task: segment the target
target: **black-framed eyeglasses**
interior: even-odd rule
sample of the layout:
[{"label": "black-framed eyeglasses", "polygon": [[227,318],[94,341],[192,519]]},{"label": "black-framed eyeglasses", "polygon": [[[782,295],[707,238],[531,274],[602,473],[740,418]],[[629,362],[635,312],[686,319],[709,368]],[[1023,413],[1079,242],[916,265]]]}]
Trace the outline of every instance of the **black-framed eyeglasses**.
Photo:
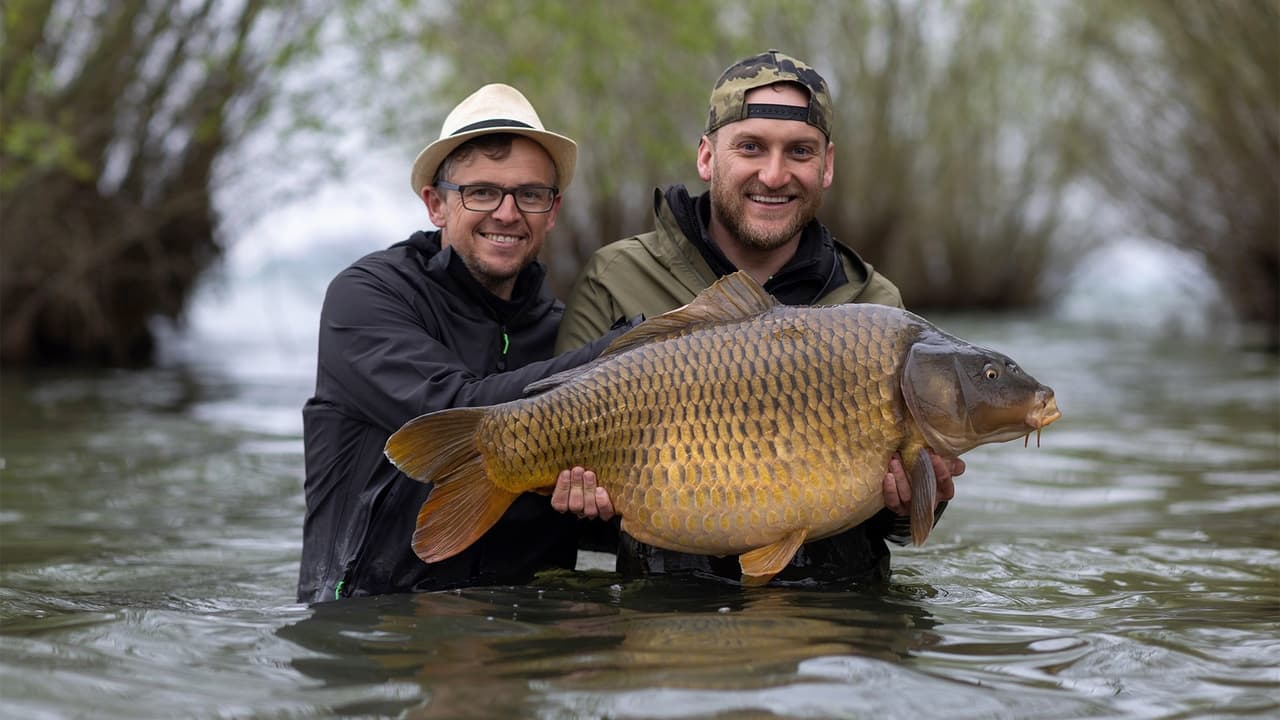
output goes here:
[{"label": "black-framed eyeglasses", "polygon": [[550,211],[559,192],[557,188],[544,186],[521,186],[513,188],[506,188],[491,184],[475,184],[459,185],[440,180],[436,182],[436,186],[443,189],[459,191],[464,209],[477,212],[491,212],[499,208],[507,195],[511,195],[520,211],[527,213],[545,213]]}]

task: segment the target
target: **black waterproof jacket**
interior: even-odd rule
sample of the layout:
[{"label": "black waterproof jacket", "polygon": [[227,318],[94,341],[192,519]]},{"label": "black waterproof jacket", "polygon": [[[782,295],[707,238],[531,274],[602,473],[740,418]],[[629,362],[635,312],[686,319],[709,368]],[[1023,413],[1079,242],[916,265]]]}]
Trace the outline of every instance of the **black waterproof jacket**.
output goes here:
[{"label": "black waterproof jacket", "polygon": [[519,276],[512,301],[503,301],[480,287],[451,249],[440,250],[439,233],[416,233],[407,240],[358,260],[330,282],[321,313],[316,390],[303,409],[306,480],[306,511],[298,593],[299,602],[315,602],[349,596],[442,589],[479,584],[526,583],[539,569],[575,566],[579,520],[552,510],[546,496],[522,494],[498,523],[466,552],[427,566],[410,549],[416,516],[430,489],[396,470],[383,455],[384,442],[404,423],[424,413],[453,407],[486,405],[517,399],[529,383],[593,359],[617,332],[578,350],[552,359],[552,350],[563,307],[544,287],[545,269],[535,262]]}]

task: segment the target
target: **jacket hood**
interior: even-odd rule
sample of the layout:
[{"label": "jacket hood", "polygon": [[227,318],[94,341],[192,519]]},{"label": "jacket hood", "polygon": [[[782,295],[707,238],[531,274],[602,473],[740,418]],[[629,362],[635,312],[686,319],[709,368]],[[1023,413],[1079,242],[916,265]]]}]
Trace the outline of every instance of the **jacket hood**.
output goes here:
[{"label": "jacket hood", "polygon": [[506,300],[491,293],[474,278],[459,255],[450,247],[441,249],[441,232],[437,231],[418,231],[391,248],[403,248],[419,257],[418,267],[432,280],[449,289],[454,296],[468,301],[459,305],[458,310],[469,317],[486,317],[514,329],[533,324],[556,308],[557,302],[543,284],[547,270],[537,259],[524,268],[517,277],[511,300]]},{"label": "jacket hood", "polygon": [[[781,269],[765,283],[764,288],[782,302],[789,305],[816,304],[830,292],[851,282],[861,287],[871,275],[871,269],[853,250],[837,242],[826,227],[816,219],[805,225],[795,253]],[[692,197],[684,185],[676,184],[655,193],[655,212],[662,227],[664,204],[682,235],[693,245],[717,277],[723,277],[738,269],[711,239],[708,230],[711,218],[711,201],[709,191]]]}]

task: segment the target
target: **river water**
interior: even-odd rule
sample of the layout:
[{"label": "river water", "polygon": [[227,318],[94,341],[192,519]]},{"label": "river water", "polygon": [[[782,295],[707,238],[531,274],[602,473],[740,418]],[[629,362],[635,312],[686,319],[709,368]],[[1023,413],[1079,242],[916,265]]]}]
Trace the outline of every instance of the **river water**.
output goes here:
[{"label": "river water", "polygon": [[[3,375],[0,441],[0,716],[18,718],[250,718],[349,717],[726,718],[730,717],[1165,718],[1276,717],[1280,710],[1280,363],[1194,334],[1178,337],[1062,312],[1037,318],[934,318],[960,336],[1004,350],[1057,392],[1064,417],[1027,448],[1019,441],[974,450],[952,505],[924,547],[896,550],[890,583],[842,592],[735,588],[684,581],[620,582],[600,555],[585,557],[579,572],[545,575],[533,585],[351,600],[308,607],[293,602],[303,509],[300,407],[312,382],[314,307],[322,280],[289,291],[309,298],[303,312],[288,313],[279,287],[222,294],[214,316],[237,318],[224,327],[208,322],[157,370]],[[249,322],[267,325],[266,334],[243,333]]]}]

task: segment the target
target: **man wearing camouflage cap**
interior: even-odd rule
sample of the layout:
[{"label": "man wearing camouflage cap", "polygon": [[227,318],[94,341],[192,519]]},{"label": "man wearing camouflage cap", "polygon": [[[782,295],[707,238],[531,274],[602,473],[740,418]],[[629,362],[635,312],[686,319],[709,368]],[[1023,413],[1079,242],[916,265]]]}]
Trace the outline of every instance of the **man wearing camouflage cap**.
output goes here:
[{"label": "man wearing camouflage cap", "polygon": [[[815,219],[824,193],[834,178],[834,144],[830,141],[833,107],[826,81],[807,64],[772,49],[733,64],[722,75],[712,90],[706,130],[699,143],[696,162],[700,177],[710,189],[695,198],[682,184],[655,191],[656,230],[604,246],[587,262],[569,297],[557,340],[557,351],[583,346],[607,331],[617,318],[656,315],[686,304],[718,278],[740,269],[749,273],[782,303],[797,305],[863,302],[902,306],[898,289]],[[805,582],[847,583],[888,577],[889,554],[885,539],[903,542],[910,500],[909,486],[899,458],[894,458],[883,482],[887,510],[845,533],[805,545],[774,583]],[[740,575],[738,559],[697,556],[653,548],[624,535],[618,558],[618,570],[629,576],[687,572],[737,579]],[[952,478],[965,470],[962,460],[932,457],[942,504],[955,494]]]}]

